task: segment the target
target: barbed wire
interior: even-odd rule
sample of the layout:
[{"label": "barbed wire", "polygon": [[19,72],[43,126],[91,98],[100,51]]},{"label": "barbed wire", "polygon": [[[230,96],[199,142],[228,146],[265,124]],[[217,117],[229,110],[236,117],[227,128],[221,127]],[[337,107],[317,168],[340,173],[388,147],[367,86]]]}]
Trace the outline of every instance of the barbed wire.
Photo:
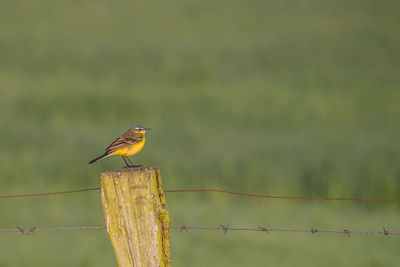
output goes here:
[{"label": "barbed wire", "polygon": [[88,230],[95,230],[106,229],[106,227],[104,226],[90,226],[70,227],[55,227],[45,228],[35,227],[25,228],[17,226],[16,228],[4,228],[0,229],[0,232],[18,232],[22,234],[23,235],[24,233],[31,234],[35,232],[42,231],[69,231]]},{"label": "barbed wire", "polygon": [[[400,203],[400,200],[388,200],[376,199],[354,198],[334,198],[312,197],[306,197],[284,196],[277,196],[271,195],[255,194],[243,193],[225,190],[217,189],[177,189],[175,190],[164,190],[164,193],[177,193],[200,192],[212,192],[223,193],[242,196],[263,198],[278,199],[286,199],[309,200],[337,201],[354,201],[373,202],[396,203]],[[66,191],[52,192],[31,194],[15,195],[6,195],[0,196],[0,199],[10,198],[27,197],[35,197],[40,196],[55,195],[68,194],[82,192],[92,191],[96,191],[102,189],[99,187],[94,187],[96,188],[78,189],[79,190]]]},{"label": "barbed wire", "polygon": [[231,227],[228,225],[220,225],[216,227],[191,226],[185,225],[181,226],[171,226],[171,229],[179,229],[177,230],[188,232],[189,229],[198,230],[212,230],[223,231],[224,235],[229,231],[248,231],[267,232],[265,233],[274,232],[309,232],[313,234],[320,233],[330,233],[345,234],[349,236],[349,238],[351,234],[378,235],[382,235],[386,236],[391,235],[400,235],[400,232],[389,232],[384,226],[382,231],[369,231],[347,230],[348,229],[340,230],[323,230],[314,228],[308,229],[293,229],[271,228],[264,227],[250,228],[241,228]]},{"label": "barbed wire", "polygon": [[[230,231],[244,231],[267,232],[265,233],[274,232],[302,232],[315,234],[318,233],[326,233],[345,234],[350,237],[351,234],[370,235],[382,235],[386,236],[391,235],[400,235],[400,232],[392,232],[388,231],[384,226],[382,231],[366,231],[350,230],[346,229],[342,230],[325,230],[313,228],[309,229],[301,229],[279,228],[260,227],[248,228],[250,227],[244,228],[230,227],[230,225],[221,225],[213,227],[199,226],[192,226],[188,225],[174,226],[173,225],[169,228],[171,229],[183,231],[188,232],[188,230],[206,230],[221,231],[226,234]],[[60,227],[42,228],[36,227],[24,228],[20,227],[12,228],[6,228],[0,229],[0,232],[18,232],[22,234],[26,233],[29,235],[35,232],[44,231],[70,231],[93,230],[106,230],[106,226],[82,226],[78,227]]]}]

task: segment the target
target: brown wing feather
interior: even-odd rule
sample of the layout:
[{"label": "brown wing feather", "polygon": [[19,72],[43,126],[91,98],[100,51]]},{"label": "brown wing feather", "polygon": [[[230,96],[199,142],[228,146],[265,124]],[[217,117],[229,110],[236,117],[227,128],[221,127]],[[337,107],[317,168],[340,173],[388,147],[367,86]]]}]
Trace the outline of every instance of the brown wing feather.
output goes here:
[{"label": "brown wing feather", "polygon": [[106,154],[109,154],[114,152],[118,150],[127,146],[132,145],[141,141],[142,141],[143,137],[143,135],[141,134],[137,134],[129,132],[127,132],[122,135],[122,136],[118,138],[113,142],[111,144],[106,150]]}]

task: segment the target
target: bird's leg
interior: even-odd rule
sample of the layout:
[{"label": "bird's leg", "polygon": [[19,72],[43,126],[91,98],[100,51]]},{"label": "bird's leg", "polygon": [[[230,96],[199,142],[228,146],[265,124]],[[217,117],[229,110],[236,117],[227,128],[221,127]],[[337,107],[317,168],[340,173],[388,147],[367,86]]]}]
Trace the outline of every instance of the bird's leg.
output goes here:
[{"label": "bird's leg", "polygon": [[138,167],[143,167],[143,165],[134,165],[131,160],[127,157],[126,158],[131,165],[131,167],[137,168]]},{"label": "bird's leg", "polygon": [[[134,165],[128,157],[124,156],[122,156],[126,164],[126,167],[129,167],[127,168],[131,167],[136,168],[144,166],[142,165]],[[127,163],[129,162],[130,164]]]},{"label": "bird's leg", "polygon": [[126,157],[127,161],[132,165],[130,166],[135,166],[132,162],[128,157]]},{"label": "bird's leg", "polygon": [[128,167],[128,168],[133,166],[129,165],[124,156],[122,156],[123,159],[126,164],[125,168],[126,167]]}]

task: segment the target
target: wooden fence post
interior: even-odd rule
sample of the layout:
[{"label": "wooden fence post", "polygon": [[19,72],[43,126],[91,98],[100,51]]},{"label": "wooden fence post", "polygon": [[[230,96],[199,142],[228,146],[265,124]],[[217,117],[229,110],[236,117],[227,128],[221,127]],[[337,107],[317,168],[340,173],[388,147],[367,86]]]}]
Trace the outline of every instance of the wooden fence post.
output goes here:
[{"label": "wooden fence post", "polygon": [[136,267],[169,266],[170,262],[170,250],[169,246],[170,224],[167,207],[162,187],[160,172],[159,168],[128,168],[116,171],[102,173],[101,178],[101,196],[107,231],[109,235],[119,267]]}]

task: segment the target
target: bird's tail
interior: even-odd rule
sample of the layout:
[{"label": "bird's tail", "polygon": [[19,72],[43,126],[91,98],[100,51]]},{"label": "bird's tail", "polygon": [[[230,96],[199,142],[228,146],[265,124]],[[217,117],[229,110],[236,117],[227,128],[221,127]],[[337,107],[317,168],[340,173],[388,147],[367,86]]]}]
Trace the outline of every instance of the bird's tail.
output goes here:
[{"label": "bird's tail", "polygon": [[107,157],[111,155],[106,153],[90,161],[89,164],[91,164],[97,161]]}]

